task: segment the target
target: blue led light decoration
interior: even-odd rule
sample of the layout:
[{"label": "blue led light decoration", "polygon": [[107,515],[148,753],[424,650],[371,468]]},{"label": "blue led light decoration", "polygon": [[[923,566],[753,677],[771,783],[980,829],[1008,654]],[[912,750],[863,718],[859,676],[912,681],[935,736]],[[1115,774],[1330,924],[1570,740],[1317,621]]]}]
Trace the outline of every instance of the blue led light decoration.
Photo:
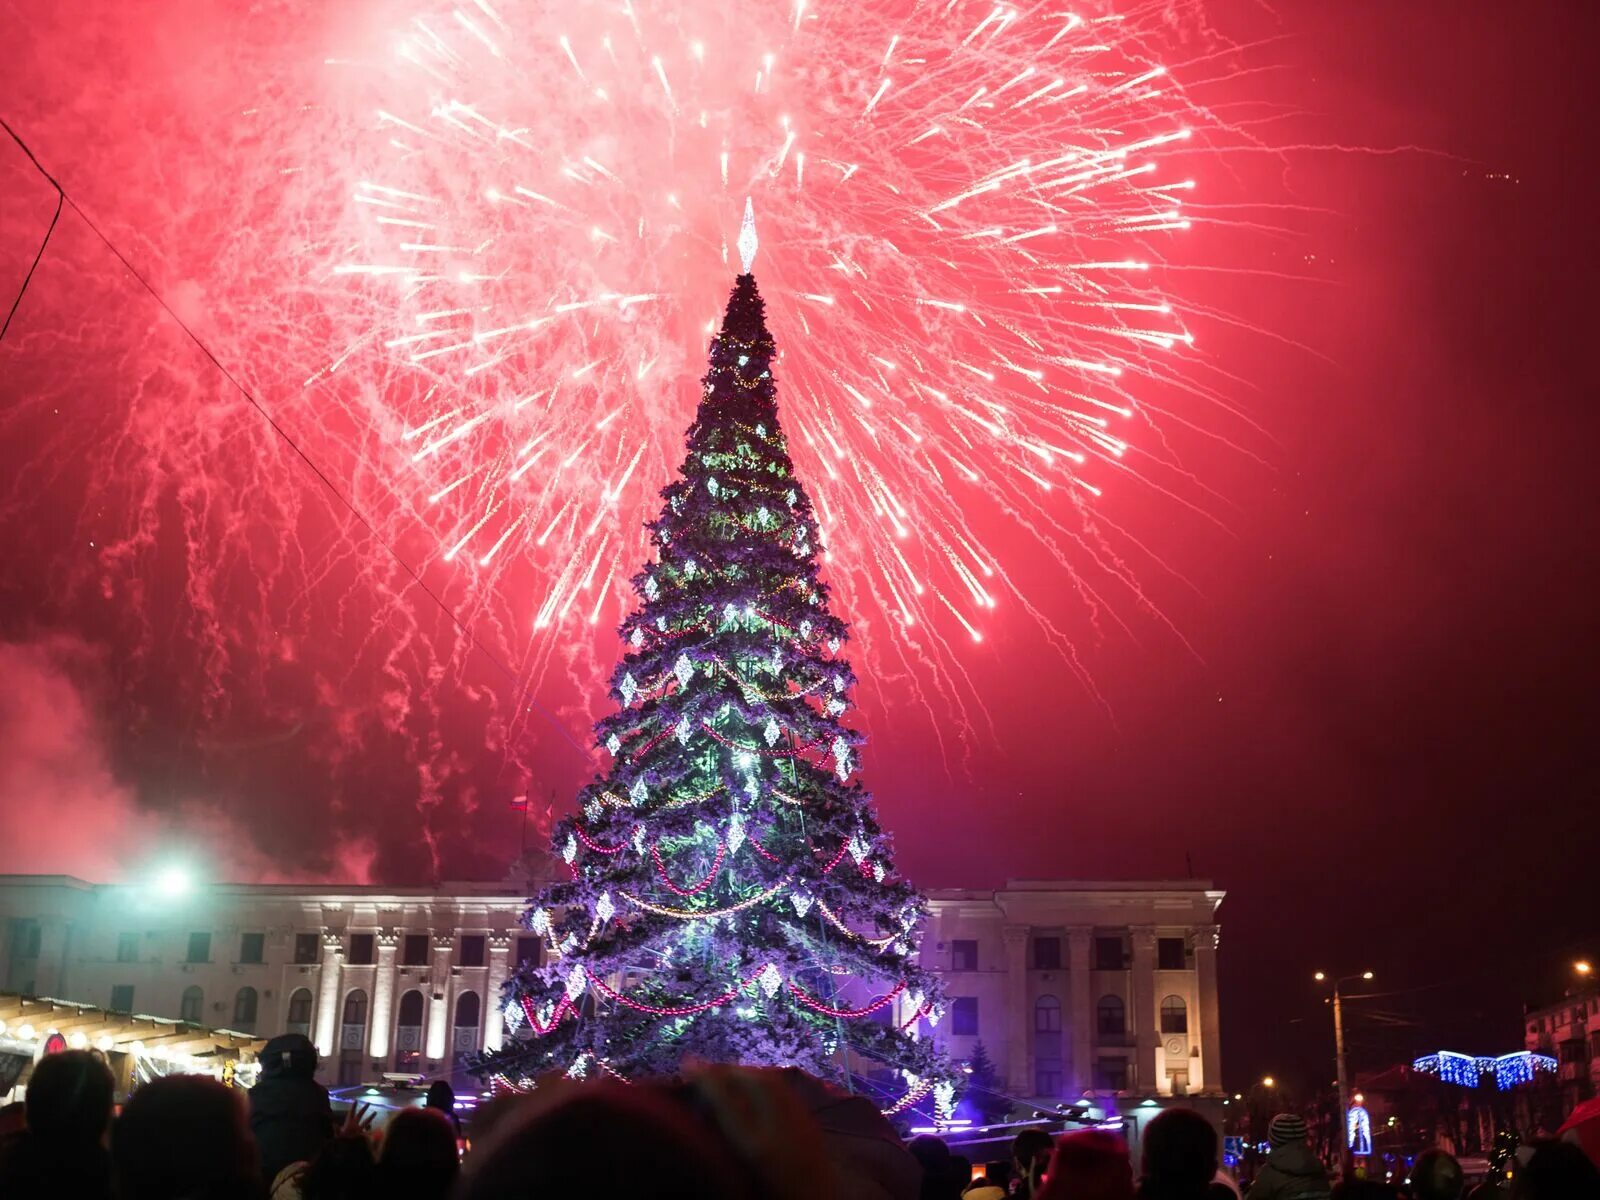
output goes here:
[{"label": "blue led light decoration", "polygon": [[1347,1112],[1347,1139],[1350,1152],[1356,1156],[1369,1156],[1373,1153],[1370,1116],[1366,1109],[1359,1105],[1353,1105]]},{"label": "blue led light decoration", "polygon": [[1444,1082],[1463,1087],[1478,1087],[1486,1076],[1492,1077],[1498,1090],[1506,1091],[1520,1085],[1532,1082],[1538,1073],[1555,1073],[1557,1066],[1555,1058],[1526,1051],[1519,1051],[1497,1057],[1471,1056],[1449,1051],[1440,1051],[1435,1054],[1421,1057],[1412,1062],[1413,1069],[1424,1073],[1435,1074]]}]

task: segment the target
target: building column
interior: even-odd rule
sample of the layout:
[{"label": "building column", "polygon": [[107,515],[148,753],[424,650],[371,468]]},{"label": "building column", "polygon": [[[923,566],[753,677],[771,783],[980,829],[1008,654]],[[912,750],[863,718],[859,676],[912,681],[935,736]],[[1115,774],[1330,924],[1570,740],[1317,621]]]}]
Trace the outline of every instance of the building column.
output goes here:
[{"label": "building column", "polygon": [[1071,1026],[1072,1094],[1074,1099],[1094,1087],[1091,1041],[1095,1018],[1091,971],[1092,926],[1075,926],[1068,929],[1068,1001]]},{"label": "building column", "polygon": [[508,963],[512,942],[511,934],[491,933],[488,939],[488,962],[483,1000],[483,1045],[486,1050],[497,1051],[502,1048],[504,1036],[504,1017],[502,992],[508,976]]},{"label": "building column", "polygon": [[370,1015],[369,1042],[369,1056],[376,1060],[384,1060],[389,1056],[395,981],[395,966],[400,935],[396,929],[377,933],[377,963],[374,976],[373,999]]},{"label": "building column", "polygon": [[446,1058],[450,1041],[449,1032],[451,992],[451,962],[455,936],[448,934],[435,934],[431,941],[430,998],[426,1015],[427,1024],[424,1033],[424,1057],[431,1062],[438,1063]]},{"label": "building column", "polygon": [[1131,982],[1129,1011],[1136,1041],[1136,1072],[1135,1089],[1142,1094],[1154,1096],[1159,1090],[1156,1066],[1158,1041],[1157,1001],[1154,992],[1154,977],[1156,938],[1154,926],[1134,926],[1130,929],[1133,946],[1133,966]]},{"label": "building column", "polygon": [[1216,959],[1220,931],[1217,925],[1204,925],[1194,929],[1196,974],[1199,1010],[1201,1090],[1208,1093],[1221,1094],[1223,1086],[1220,1065],[1220,1015]]},{"label": "building column", "polygon": [[313,1033],[319,1055],[325,1058],[332,1057],[338,1050],[340,1041],[339,1024],[342,1015],[339,1010],[341,987],[343,944],[342,938],[337,934],[325,931],[322,935],[322,953],[320,971],[318,1000]]},{"label": "building column", "polygon": [[1034,1091],[1033,1070],[1027,992],[1027,945],[1029,930],[1028,926],[1008,925],[1003,929],[1006,974],[1005,989],[1006,1023],[1008,1027],[1008,1050],[1007,1075],[1010,1088],[1014,1095],[1032,1095]]}]

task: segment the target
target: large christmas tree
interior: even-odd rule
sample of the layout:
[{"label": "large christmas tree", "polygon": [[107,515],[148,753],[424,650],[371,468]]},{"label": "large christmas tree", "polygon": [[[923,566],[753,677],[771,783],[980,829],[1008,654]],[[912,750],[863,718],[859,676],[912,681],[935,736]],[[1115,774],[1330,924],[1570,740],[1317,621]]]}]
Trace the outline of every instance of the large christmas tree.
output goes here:
[{"label": "large christmas tree", "polygon": [[666,506],[650,527],[657,560],[632,580],[642,604],[620,626],[627,648],[609,689],[621,708],[596,724],[597,738],[611,757],[609,771],[579,792],[580,812],[557,826],[552,843],[573,876],[534,899],[526,922],[545,942],[544,963],[519,967],[507,988],[509,1040],[478,1068],[513,1084],[552,1070],[639,1076],[671,1074],[686,1060],[796,1065],[819,1075],[850,1078],[875,1067],[891,1070],[897,1108],[930,1097],[947,1105],[954,1076],[949,1062],[919,1030],[940,1017],[939,985],[916,959],[925,901],[893,868],[888,841],[858,780],[861,736],[844,723],[855,677],[842,655],[848,627],[828,610],[828,586],[818,577],[818,528],[780,431],[771,364],[775,348],[752,273],[753,227],[748,209],[739,245],[745,261],[710,349],[709,368],[680,477],[662,491]]}]

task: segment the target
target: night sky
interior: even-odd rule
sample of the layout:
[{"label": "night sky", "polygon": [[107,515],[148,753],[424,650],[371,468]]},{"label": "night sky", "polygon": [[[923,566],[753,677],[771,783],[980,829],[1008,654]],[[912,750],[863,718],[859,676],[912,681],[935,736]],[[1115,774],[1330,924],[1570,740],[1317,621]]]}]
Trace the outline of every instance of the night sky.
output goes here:
[{"label": "night sky", "polygon": [[[1351,1038],[1358,1066],[1446,1048],[1487,1055],[1519,1047],[1519,1004],[1556,988],[1570,956],[1600,950],[1590,884],[1600,845],[1594,806],[1596,503],[1595,235],[1591,67],[1600,9],[1581,0],[1514,5],[1475,0],[1286,0],[1204,5],[1206,100],[1239,135],[1204,175],[1203,223],[1178,260],[1210,381],[1226,377],[1229,412],[1207,401],[1163,426],[1192,488],[1105,506],[1161,566],[1139,571],[1153,613],[1095,623],[1058,573],[1019,566],[1023,588],[1070,638],[1091,684],[1074,678],[1037,628],[1018,621],[956,655],[986,707],[967,729],[893,669],[864,682],[867,775],[907,873],[922,886],[995,886],[1010,878],[1210,878],[1230,894],[1222,909],[1224,1053],[1232,1088],[1268,1071],[1302,1088],[1325,1079],[1330,1028],[1310,972],[1377,971]],[[527,706],[390,567],[68,211],[0,352],[0,870],[128,876],[166,853],[198,855],[219,877],[426,880],[498,876],[518,836],[513,794],[569,796],[585,764],[551,722],[581,742],[615,644],[600,642],[547,662]],[[265,76],[284,16],[248,16],[219,3],[60,6],[0,0],[0,113],[264,396],[301,368],[292,336],[246,329],[223,274],[287,246],[217,229],[210,194],[265,134],[231,135],[211,116],[225,79],[242,104],[294,104],[295,71]],[[0,145],[0,299],[10,306],[55,200],[14,147]],[[326,429],[326,444],[362,454],[360,430]],[[266,481],[298,478],[305,492],[287,497]],[[1184,32],[1168,59],[1199,54]],[[1175,31],[1197,15],[1175,4]]]}]

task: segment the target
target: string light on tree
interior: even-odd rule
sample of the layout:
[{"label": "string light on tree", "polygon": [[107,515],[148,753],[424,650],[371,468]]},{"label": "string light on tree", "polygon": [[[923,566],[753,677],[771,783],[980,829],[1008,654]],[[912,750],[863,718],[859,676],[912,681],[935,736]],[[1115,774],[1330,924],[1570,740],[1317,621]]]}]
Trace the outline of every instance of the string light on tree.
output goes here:
[{"label": "string light on tree", "polygon": [[[657,557],[633,580],[640,604],[622,623],[623,653],[610,687],[619,709],[595,725],[608,765],[578,796],[578,814],[558,824],[552,838],[573,876],[534,899],[527,923],[563,954],[545,965],[522,964],[507,987],[522,1013],[502,1050],[479,1058],[480,1072],[512,1079],[595,1068],[632,1077],[671,1073],[684,1058],[798,1066],[837,1077],[847,1059],[871,1059],[913,1080],[914,1099],[884,1095],[885,1105],[931,1103],[941,1113],[953,1102],[957,1071],[929,1037],[915,1037],[912,1027],[940,1012],[939,981],[918,962],[917,944],[926,904],[894,870],[890,847],[858,778],[861,735],[844,723],[853,675],[841,656],[848,628],[832,611],[817,561],[821,534],[780,425],[770,365],[776,350],[753,274],[736,280],[709,363],[680,475],[664,489],[661,513],[649,526]],[[758,246],[749,204],[738,247],[748,269]],[[873,1020],[909,992],[918,1002],[894,1020]],[[849,855],[860,869],[835,870]]]}]

